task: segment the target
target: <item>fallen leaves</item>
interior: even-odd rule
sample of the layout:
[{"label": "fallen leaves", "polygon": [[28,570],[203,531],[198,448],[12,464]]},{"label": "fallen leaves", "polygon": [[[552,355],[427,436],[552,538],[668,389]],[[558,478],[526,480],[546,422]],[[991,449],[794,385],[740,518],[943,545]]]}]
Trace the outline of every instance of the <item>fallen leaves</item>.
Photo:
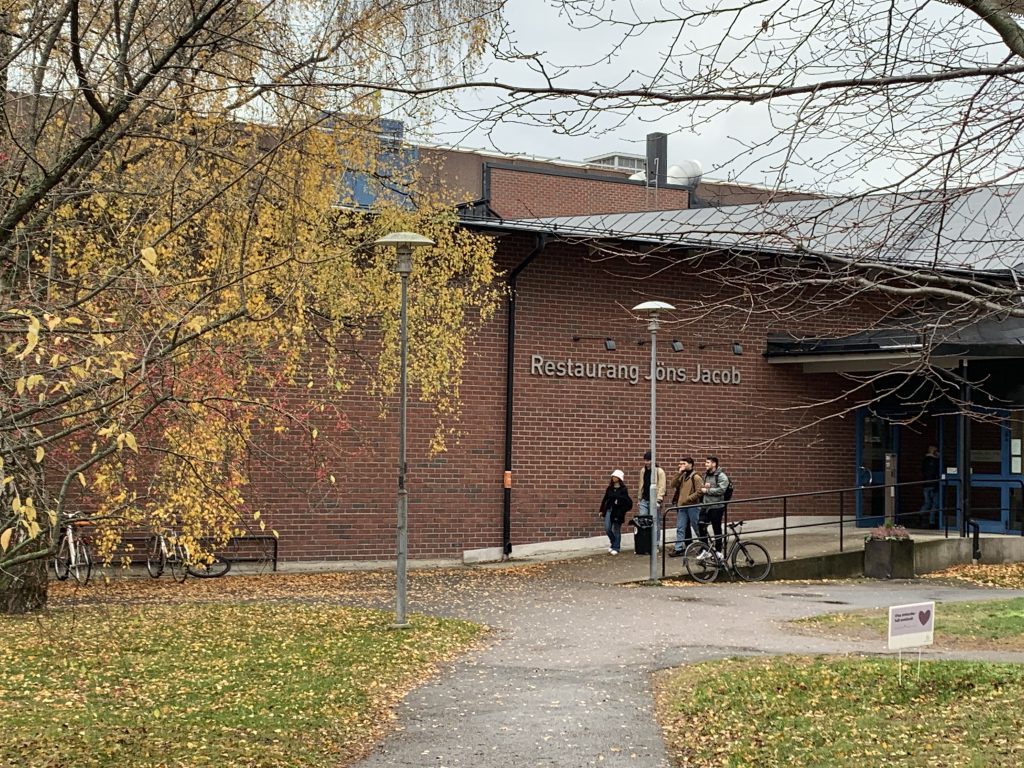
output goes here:
[{"label": "fallen leaves", "polygon": [[679,766],[770,768],[776,766],[826,766],[838,768],[884,765],[893,768],[965,765],[1014,768],[1024,762],[1024,666],[970,662],[926,662],[918,680],[911,664],[905,666],[902,686],[897,683],[896,659],[782,657],[767,659],[735,659],[690,665],[657,676],[655,699],[668,748]]},{"label": "fallen leaves", "polygon": [[921,578],[949,581],[964,582],[981,586],[1014,589],[1024,589],[1024,563],[960,565],[940,571],[927,574]]},{"label": "fallen leaves", "polygon": [[[52,606],[122,603],[158,603],[245,600],[291,600],[341,602],[382,605],[394,600],[396,574],[391,570],[237,575],[234,571],[229,577],[220,579],[188,579],[181,585],[166,577],[155,580],[140,577],[118,569],[111,569],[105,579],[97,579],[84,589],[69,583],[50,583],[49,599]],[[457,606],[460,601],[475,602],[481,600],[495,584],[495,570],[487,568],[462,569],[440,568],[409,571],[408,579],[409,603],[429,604],[443,597],[446,604]],[[502,590],[528,589],[546,570],[545,564],[502,567],[500,574]]]},{"label": "fallen leaves", "polygon": [[409,630],[393,631],[391,613],[319,604],[251,602],[245,602],[100,605],[57,610],[34,618],[0,617],[4,642],[0,649],[0,733],[0,765],[101,767],[108,766],[313,766],[340,764],[367,751],[390,723],[392,706],[409,690],[432,674],[438,663],[465,651],[479,639],[483,628],[469,623],[414,616]]}]

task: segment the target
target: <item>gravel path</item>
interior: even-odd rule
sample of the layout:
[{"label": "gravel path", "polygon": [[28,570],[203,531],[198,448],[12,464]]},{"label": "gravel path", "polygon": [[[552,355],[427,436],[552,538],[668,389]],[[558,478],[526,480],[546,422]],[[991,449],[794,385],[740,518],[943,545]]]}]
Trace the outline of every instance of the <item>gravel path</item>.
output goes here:
[{"label": "gravel path", "polygon": [[[453,665],[435,681],[412,692],[398,710],[398,728],[357,766],[364,768],[408,766],[447,768],[525,768],[531,766],[586,766],[662,768],[670,766],[654,716],[650,673],[684,663],[725,656],[757,654],[884,651],[884,641],[861,642],[798,634],[784,626],[788,620],[809,615],[930,600],[943,601],[1009,598],[1024,593],[945,586],[932,582],[864,583],[859,582],[738,584],[699,586],[624,586],[607,583],[611,558],[590,558],[545,566],[541,577],[505,582],[500,570],[476,596],[446,600],[442,589],[425,596],[411,593],[411,610],[475,619],[496,629],[493,643]],[[974,654],[970,657],[1024,661],[1024,654]]]}]

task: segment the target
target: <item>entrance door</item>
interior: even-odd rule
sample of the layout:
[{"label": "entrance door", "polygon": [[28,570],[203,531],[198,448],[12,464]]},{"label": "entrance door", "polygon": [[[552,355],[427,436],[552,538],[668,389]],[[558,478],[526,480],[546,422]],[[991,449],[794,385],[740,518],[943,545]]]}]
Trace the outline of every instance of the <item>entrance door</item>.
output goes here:
[{"label": "entrance door", "polygon": [[1008,525],[1007,477],[1004,468],[1004,459],[1007,453],[1008,433],[1005,413],[989,414],[986,420],[973,422],[971,429],[971,517],[980,524],[980,530],[998,532],[1005,530]]},{"label": "entrance door", "polygon": [[1011,484],[1008,490],[1008,501],[1009,529],[1013,532],[1024,532],[1024,467],[1021,462],[1024,458],[1024,411],[1019,410],[1011,413],[1009,420],[1009,476]]},{"label": "entrance door", "polygon": [[[856,458],[858,467],[856,484],[867,487],[856,493],[856,501],[857,525],[861,527],[873,527],[883,524],[885,499],[883,486],[885,481],[885,457],[887,453],[899,454],[899,425],[890,423],[879,415],[861,412],[858,419],[858,444]],[[895,513],[899,514],[899,499],[897,495]],[[874,486],[871,490],[867,486]]]},{"label": "entrance door", "polygon": [[[1024,481],[1021,465],[1021,446],[1024,441],[1024,411],[1013,412],[977,409],[978,417],[973,420],[971,427],[970,463],[971,467],[971,515],[982,531],[1000,533],[1019,531],[1024,522],[1020,520]],[[959,479],[954,471],[945,475],[951,491],[949,498],[955,508]],[[951,417],[951,422],[958,423],[956,417]],[[962,523],[958,511],[957,522]]]}]

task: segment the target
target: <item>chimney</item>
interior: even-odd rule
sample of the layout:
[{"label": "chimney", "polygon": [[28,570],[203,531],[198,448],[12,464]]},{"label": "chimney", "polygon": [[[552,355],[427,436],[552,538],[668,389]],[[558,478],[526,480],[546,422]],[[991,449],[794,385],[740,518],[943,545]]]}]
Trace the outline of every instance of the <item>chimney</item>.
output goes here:
[{"label": "chimney", "polygon": [[658,188],[664,187],[667,182],[667,133],[650,133],[647,135],[646,154],[647,184],[655,183]]}]

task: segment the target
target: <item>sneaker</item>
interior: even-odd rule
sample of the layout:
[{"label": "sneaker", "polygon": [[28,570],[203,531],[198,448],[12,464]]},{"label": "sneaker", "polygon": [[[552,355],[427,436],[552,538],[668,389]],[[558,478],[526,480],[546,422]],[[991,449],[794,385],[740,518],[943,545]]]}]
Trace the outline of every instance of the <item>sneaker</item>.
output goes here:
[{"label": "sneaker", "polygon": [[702,550],[695,560],[699,561],[703,561],[708,559],[712,556],[708,550]]},{"label": "sneaker", "polygon": [[619,553],[618,551],[613,549],[614,550],[610,550],[610,554],[613,555],[618,555]]},{"label": "sneaker", "polygon": [[680,557],[683,555],[683,551],[674,549],[668,553],[669,558],[670,557]]}]

